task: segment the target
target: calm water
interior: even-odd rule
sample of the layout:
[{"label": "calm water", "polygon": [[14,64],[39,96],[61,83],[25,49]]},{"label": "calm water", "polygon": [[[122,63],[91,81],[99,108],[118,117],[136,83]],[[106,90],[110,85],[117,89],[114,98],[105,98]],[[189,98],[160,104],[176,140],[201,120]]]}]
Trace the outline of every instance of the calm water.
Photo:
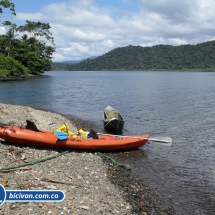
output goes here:
[{"label": "calm water", "polygon": [[174,206],[179,215],[193,214],[210,215],[215,214],[215,136],[214,132],[215,118],[215,73],[181,72],[48,72],[43,77],[33,77],[27,80],[15,82],[0,82],[0,102],[4,103],[25,105],[49,110],[65,114],[69,114],[82,119],[92,121],[102,128],[102,115],[104,109],[108,104],[120,110],[126,121],[124,128],[124,135],[149,133],[152,136],[170,136],[173,140],[173,144],[170,148],[153,144],[146,145],[142,149],[136,156],[130,157],[123,154],[119,154],[119,160],[132,166],[134,174],[142,178],[144,182],[152,185],[166,202]]}]

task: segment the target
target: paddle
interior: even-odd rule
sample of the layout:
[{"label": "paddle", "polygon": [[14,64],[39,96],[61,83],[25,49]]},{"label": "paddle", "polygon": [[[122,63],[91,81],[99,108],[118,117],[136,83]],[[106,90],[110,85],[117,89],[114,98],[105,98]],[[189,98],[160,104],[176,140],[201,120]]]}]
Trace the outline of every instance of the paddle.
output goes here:
[{"label": "paddle", "polygon": [[108,134],[100,133],[96,133],[98,134],[111,136],[120,137],[126,137],[138,139],[147,139],[150,144],[151,141],[156,143],[160,145],[167,146],[171,146],[172,144],[172,139],[169,137],[159,137],[147,138],[143,138],[136,136],[138,137],[133,136],[129,136],[117,135]]},{"label": "paddle", "polygon": [[[172,139],[169,137],[158,137],[148,138],[144,138],[132,136],[127,136],[117,135],[107,134],[101,133],[97,133],[97,134],[110,136],[121,137],[126,137],[138,139],[147,139],[149,143],[152,142],[154,142],[160,145],[167,146],[171,146],[172,144]],[[58,138],[58,139],[63,140],[67,139],[69,136],[69,135],[63,132],[55,132],[55,133]]]},{"label": "paddle", "polygon": [[148,141],[150,144],[150,141],[154,142],[159,145],[167,146],[171,146],[172,144],[172,139],[169,137],[152,137],[154,138],[149,138]]}]

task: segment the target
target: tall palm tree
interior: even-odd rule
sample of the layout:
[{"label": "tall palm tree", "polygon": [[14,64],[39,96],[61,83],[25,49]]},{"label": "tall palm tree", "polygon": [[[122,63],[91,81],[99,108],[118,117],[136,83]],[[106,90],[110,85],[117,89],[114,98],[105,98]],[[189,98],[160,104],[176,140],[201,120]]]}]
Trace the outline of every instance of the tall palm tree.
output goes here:
[{"label": "tall palm tree", "polygon": [[9,26],[9,30],[7,31],[6,36],[7,41],[6,48],[7,56],[10,56],[10,52],[13,44],[13,41],[18,34],[15,33],[19,30],[18,29],[17,25],[7,21],[2,23],[4,24],[2,25],[7,26]]}]

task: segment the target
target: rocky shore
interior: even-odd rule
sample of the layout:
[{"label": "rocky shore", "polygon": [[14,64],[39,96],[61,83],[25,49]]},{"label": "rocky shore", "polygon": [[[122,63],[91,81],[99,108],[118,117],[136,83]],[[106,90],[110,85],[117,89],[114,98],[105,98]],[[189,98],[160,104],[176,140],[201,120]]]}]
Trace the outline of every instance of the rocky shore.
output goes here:
[{"label": "rocky shore", "polygon": [[[143,181],[133,177],[130,171],[116,165],[106,158],[95,152],[70,151],[58,157],[41,162],[18,169],[0,171],[0,183],[4,186],[6,190],[62,190],[65,194],[65,199],[61,202],[29,202],[25,203],[17,202],[14,203],[6,202],[0,207],[0,214],[5,215],[19,214],[52,215],[64,214],[67,215],[96,215],[102,214],[107,215],[111,214],[134,215],[138,214],[145,215],[171,215],[175,213],[173,208],[165,204],[152,188],[144,185]],[[84,122],[70,117],[47,111],[34,109],[29,107],[4,104],[0,103],[0,125],[13,125],[26,126],[26,119],[33,121],[40,130],[48,130],[53,131],[57,129],[62,123],[66,123],[70,130],[75,131],[80,128],[88,130],[94,126],[90,123]],[[0,164],[0,168],[17,165],[52,156],[63,152],[66,150],[61,150],[31,147],[30,142],[28,147],[12,144],[0,139],[0,153],[1,157]],[[105,155],[117,157],[117,153],[105,153]]]}]

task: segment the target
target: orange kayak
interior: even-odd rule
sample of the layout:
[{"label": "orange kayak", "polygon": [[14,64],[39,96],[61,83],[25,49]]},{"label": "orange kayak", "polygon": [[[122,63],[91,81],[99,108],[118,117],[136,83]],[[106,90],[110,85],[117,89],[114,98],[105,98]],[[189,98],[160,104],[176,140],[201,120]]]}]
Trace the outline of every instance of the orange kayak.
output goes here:
[{"label": "orange kayak", "polygon": [[0,138],[1,138],[8,142],[20,144],[28,146],[50,147],[59,148],[63,148],[79,150],[107,151],[120,151],[133,150],[137,149],[147,143],[150,135],[127,136],[123,137],[123,136],[106,135],[100,134],[98,135],[99,139],[91,139],[77,138],[69,137],[64,140],[59,140],[57,136],[56,136],[54,132],[46,131],[42,131],[38,132],[30,130],[16,126],[4,126],[0,128]]}]

